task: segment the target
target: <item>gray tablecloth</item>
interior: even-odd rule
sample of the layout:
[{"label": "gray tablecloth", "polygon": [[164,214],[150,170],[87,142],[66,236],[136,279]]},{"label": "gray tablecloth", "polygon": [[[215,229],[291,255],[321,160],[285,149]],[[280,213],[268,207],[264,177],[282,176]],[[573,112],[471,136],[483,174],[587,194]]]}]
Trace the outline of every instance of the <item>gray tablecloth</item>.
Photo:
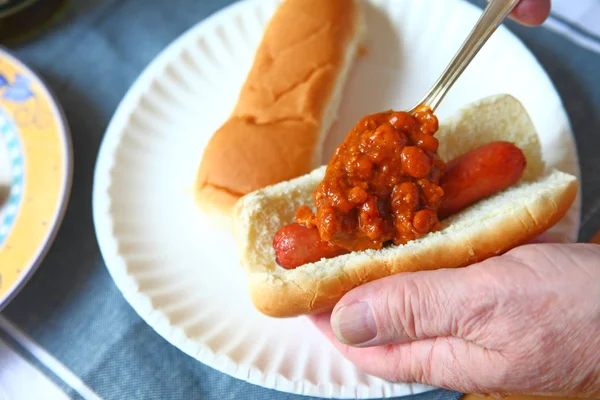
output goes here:
[{"label": "gray tablecloth", "polygon": [[[98,148],[109,120],[122,97],[141,71],[160,51],[185,30],[233,0],[188,0],[166,1],[128,0],[82,0],[72,2],[68,14],[56,28],[30,43],[12,49],[14,53],[38,72],[54,91],[65,110],[72,130],[75,168],[73,189],[66,216],[55,242],[36,275],[2,313],[79,376],[88,386],[105,399],[299,399],[303,397],[267,390],[226,376],[196,361],[169,344],[144,323],[124,300],[109,276],[99,252],[94,232],[91,209],[92,176]],[[545,29],[528,29],[509,22],[508,27],[519,36],[543,64],[562,96],[576,135],[583,174],[583,208],[580,240],[587,241],[600,226],[600,159],[597,154],[600,142],[600,57]],[[426,394],[422,398],[459,398],[455,392],[438,391]],[[485,0],[474,0],[481,6]],[[76,398],[76,392],[66,388]]]}]

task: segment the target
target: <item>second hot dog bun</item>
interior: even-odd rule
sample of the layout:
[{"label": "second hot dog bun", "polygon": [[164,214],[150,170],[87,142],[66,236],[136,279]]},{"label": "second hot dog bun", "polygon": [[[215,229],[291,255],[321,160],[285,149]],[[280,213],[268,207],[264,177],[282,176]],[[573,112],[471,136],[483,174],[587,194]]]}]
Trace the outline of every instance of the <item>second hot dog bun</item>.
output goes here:
[{"label": "second hot dog bun", "polygon": [[505,252],[532,239],[557,223],[566,213],[576,197],[578,185],[576,177],[556,170],[545,171],[539,140],[533,124],[521,103],[511,96],[503,95],[487,98],[467,106],[447,121],[440,123],[440,130],[436,135],[440,141],[439,155],[446,161],[489,142],[500,140],[513,142],[525,153],[527,166],[522,179],[517,185],[481,201],[442,221],[442,229],[403,245],[352,253],[286,270],[276,263],[272,242],[276,231],[292,221],[299,206],[313,203],[312,194],[323,178],[326,167],[321,167],[304,176],[259,190],[240,199],[235,206],[234,231],[242,265],[247,273],[250,296],[257,309],[267,315],[275,317],[289,317],[331,310],[343,295],[353,288],[376,279],[402,272],[462,267]]},{"label": "second hot dog bun", "polygon": [[358,0],[283,0],[269,22],[235,107],[227,121],[215,132],[204,151],[196,180],[196,199],[200,209],[209,215],[218,226],[229,227],[232,206],[243,195],[263,187],[303,175],[320,165],[324,138],[337,117],[337,112],[342,96],[343,88],[365,32],[363,10]]}]

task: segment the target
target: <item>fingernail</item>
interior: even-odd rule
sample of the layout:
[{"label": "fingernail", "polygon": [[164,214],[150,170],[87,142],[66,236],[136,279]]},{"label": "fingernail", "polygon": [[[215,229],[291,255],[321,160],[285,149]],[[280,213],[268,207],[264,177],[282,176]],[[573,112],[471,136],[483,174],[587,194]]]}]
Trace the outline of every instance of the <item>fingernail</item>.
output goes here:
[{"label": "fingernail", "polygon": [[341,342],[352,345],[356,345],[371,341],[377,336],[377,330],[375,321],[371,307],[368,303],[362,302],[350,304],[339,309],[332,315],[332,328],[337,337]]}]

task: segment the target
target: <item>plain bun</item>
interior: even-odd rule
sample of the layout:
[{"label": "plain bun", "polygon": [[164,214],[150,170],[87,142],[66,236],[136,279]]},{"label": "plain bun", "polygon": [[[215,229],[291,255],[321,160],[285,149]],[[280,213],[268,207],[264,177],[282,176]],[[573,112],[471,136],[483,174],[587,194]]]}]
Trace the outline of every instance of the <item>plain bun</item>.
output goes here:
[{"label": "plain bun", "polygon": [[363,10],[358,0],[285,0],[278,8],[269,23],[255,55],[254,62],[239,95],[237,103],[230,117],[213,135],[204,151],[196,179],[196,199],[199,207],[220,225],[229,225],[232,207],[241,196],[261,188],[306,174],[321,164],[323,143],[326,135],[335,121],[345,83],[365,32]]}]

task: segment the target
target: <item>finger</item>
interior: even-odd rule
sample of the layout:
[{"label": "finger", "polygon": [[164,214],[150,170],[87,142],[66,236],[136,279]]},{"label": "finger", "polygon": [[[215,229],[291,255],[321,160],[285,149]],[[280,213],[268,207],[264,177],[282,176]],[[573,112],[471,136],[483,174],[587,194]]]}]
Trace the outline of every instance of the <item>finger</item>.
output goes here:
[{"label": "finger", "polygon": [[488,315],[494,307],[493,296],[485,295],[485,282],[480,282],[478,269],[462,268],[393,275],[358,287],[346,294],[338,303],[333,311],[331,321],[334,333],[339,340],[346,344],[363,347],[405,342],[415,340],[445,336],[457,336],[466,335]]},{"label": "finger", "polygon": [[[399,362],[394,358],[390,358],[392,346],[363,348],[357,348],[341,343],[336,337],[331,327],[330,320],[328,315],[311,316],[312,321],[323,334],[338,350],[347,359],[365,373],[390,380],[395,381],[393,364]],[[406,380],[407,383],[411,381]]]},{"label": "finger", "polygon": [[549,16],[551,8],[551,0],[522,0],[515,8],[509,17],[525,26],[537,26],[542,24]]},{"label": "finger", "polygon": [[524,244],[554,244],[569,243],[569,239],[561,232],[553,232],[547,231],[536,237]]},{"label": "finger", "polygon": [[552,241],[551,237],[546,233],[540,234],[542,235],[537,236],[526,243],[527,244],[536,244],[547,243],[551,243]]},{"label": "finger", "polygon": [[[323,334],[340,352],[343,356],[359,368],[363,372],[386,379],[394,381],[399,379],[395,375],[396,369],[393,365],[399,363],[397,347],[391,346],[386,346],[363,348],[357,348],[342,343],[338,340],[331,327],[329,315],[322,314],[317,316],[312,316],[311,320]],[[414,380],[406,379],[403,382],[414,382]],[[404,358],[402,362],[407,362],[410,358]]]},{"label": "finger", "polygon": [[311,317],[312,321],[323,334],[328,338],[344,357],[354,364],[361,372],[394,382],[417,383],[472,393],[497,393],[503,384],[485,371],[494,368],[497,372],[511,368],[497,352],[481,348],[475,344],[456,338],[449,337],[423,340],[406,343],[376,347],[360,348],[347,345],[338,341],[331,327],[328,314]]}]

